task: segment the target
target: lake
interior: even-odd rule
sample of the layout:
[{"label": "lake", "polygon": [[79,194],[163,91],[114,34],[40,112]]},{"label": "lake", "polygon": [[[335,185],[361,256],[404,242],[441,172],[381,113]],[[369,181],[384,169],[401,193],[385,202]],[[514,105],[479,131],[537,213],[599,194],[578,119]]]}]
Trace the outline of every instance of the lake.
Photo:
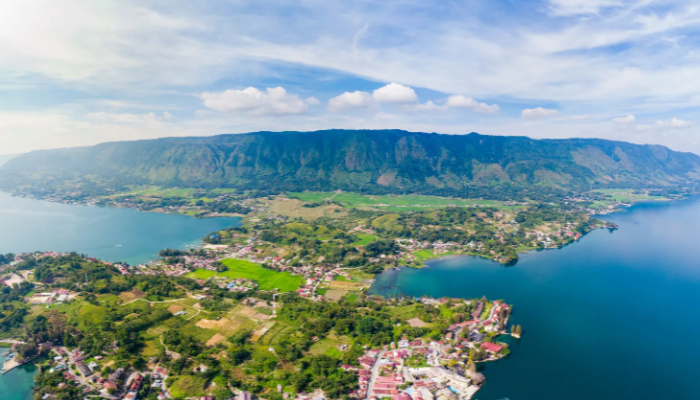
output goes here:
[{"label": "lake", "polygon": [[208,218],[198,219],[182,215],[143,212],[127,209],[71,205],[14,197],[0,191],[0,253],[15,253],[47,250],[68,252],[73,251],[109,261],[123,261],[133,264],[143,263],[156,258],[159,251],[165,248],[174,248],[183,249],[190,245],[198,245],[201,238],[211,232],[240,224],[240,218]]},{"label": "lake", "polygon": [[[3,400],[32,400],[33,396],[32,389],[34,385],[34,376],[38,369],[32,364],[28,364],[14,369],[3,375],[0,375],[0,398]],[[0,347],[0,355],[9,349],[5,347]],[[5,361],[6,357],[0,356],[0,366]]]},{"label": "lake", "polygon": [[374,293],[463,297],[480,297],[484,295],[491,299],[504,299],[515,306],[511,322],[523,326],[523,338],[511,343],[511,356],[499,361],[479,365],[488,380],[474,398],[481,400],[539,400],[700,399],[699,368],[695,363],[700,357],[700,345],[696,336],[700,331],[700,312],[694,308],[700,304],[700,201],[694,198],[674,203],[639,204],[622,212],[600,218],[619,224],[618,231],[596,230],[566,248],[523,254],[516,266],[508,267],[476,257],[459,257],[429,262],[429,268],[388,271],[379,276],[370,290]]}]

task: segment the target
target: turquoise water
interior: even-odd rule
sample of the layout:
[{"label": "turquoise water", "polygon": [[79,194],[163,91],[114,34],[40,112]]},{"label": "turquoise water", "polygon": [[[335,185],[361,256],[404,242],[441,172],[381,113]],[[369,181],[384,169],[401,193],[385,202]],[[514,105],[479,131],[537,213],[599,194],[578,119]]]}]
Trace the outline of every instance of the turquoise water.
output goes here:
[{"label": "turquoise water", "polygon": [[388,271],[379,277],[371,289],[374,293],[400,293],[414,295],[502,298],[515,305],[512,322],[523,326],[523,338],[511,344],[512,353],[507,359],[481,365],[488,381],[475,398],[481,400],[509,399],[514,400],[700,399],[699,368],[700,350],[697,335],[700,331],[700,260],[700,202],[696,199],[673,203],[641,204],[621,213],[602,217],[618,224],[620,229],[614,232],[599,229],[564,249],[526,253],[514,267],[508,267],[469,256],[431,262],[429,269]]},{"label": "turquoise water", "polygon": [[[32,364],[28,364],[14,369],[3,375],[0,375],[0,399],[5,400],[33,400],[32,388],[34,384],[34,376],[38,369]],[[0,347],[0,354],[5,352],[8,348]],[[0,366],[5,361],[5,357],[0,356]]]},{"label": "turquoise water", "polygon": [[159,251],[165,248],[185,248],[185,246],[199,244],[202,237],[213,231],[227,227],[239,225],[240,218],[212,218],[198,219],[181,215],[164,214],[140,212],[136,210],[69,205],[12,197],[8,194],[0,192],[0,253],[14,253],[43,250],[62,251],[73,251],[110,261],[123,261],[135,264],[155,259]]}]

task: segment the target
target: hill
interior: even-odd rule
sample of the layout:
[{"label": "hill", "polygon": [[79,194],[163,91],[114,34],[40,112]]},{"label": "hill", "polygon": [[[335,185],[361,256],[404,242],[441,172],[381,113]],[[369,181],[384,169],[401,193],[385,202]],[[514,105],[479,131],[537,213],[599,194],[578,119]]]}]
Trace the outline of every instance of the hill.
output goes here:
[{"label": "hill", "polygon": [[413,193],[472,196],[501,191],[529,191],[585,189],[600,187],[673,187],[697,183],[700,178],[700,155],[678,152],[656,145],[639,145],[622,142],[594,139],[539,140],[523,137],[487,136],[474,133],[466,135],[450,135],[389,130],[327,130],[310,132],[269,132],[105,143],[89,147],[36,151],[11,159],[0,168],[0,188],[7,190],[73,190],[86,195],[122,188],[131,184],[152,184],[169,187],[213,188],[218,187],[279,191],[323,190],[337,189],[370,193]]}]

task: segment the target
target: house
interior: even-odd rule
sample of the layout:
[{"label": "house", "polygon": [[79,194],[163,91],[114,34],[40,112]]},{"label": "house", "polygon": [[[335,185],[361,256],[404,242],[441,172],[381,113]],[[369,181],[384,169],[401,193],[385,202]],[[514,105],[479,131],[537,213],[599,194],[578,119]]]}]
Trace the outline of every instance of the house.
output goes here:
[{"label": "house", "polygon": [[88,375],[89,377],[92,373],[92,372],[87,365],[86,366],[83,362],[79,362],[75,364],[77,365],[76,366],[81,373],[82,374],[87,377]]},{"label": "house", "polygon": [[481,342],[486,336],[486,335],[476,331],[473,331],[469,333],[469,340],[475,342]]},{"label": "house", "polygon": [[492,343],[486,342],[481,344],[481,347],[485,349],[487,351],[492,353],[496,353],[500,352],[503,348],[504,346]]},{"label": "house", "polygon": [[109,390],[111,389],[116,391],[118,388],[118,387],[115,382],[108,381],[103,384],[104,389]]},{"label": "house", "polygon": [[238,400],[252,400],[252,396],[251,393],[245,391],[241,391],[238,397]]},{"label": "house", "polygon": [[471,314],[473,318],[478,319],[483,311],[484,307],[484,303],[482,302],[478,302],[477,306],[474,312]]}]

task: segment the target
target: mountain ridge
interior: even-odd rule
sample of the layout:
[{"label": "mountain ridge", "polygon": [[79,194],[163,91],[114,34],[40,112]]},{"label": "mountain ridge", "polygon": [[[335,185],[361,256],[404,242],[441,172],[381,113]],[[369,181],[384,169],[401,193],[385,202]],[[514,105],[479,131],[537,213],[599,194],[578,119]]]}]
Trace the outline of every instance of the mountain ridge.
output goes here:
[{"label": "mountain ridge", "polygon": [[381,193],[402,192],[460,195],[476,189],[578,190],[595,187],[668,187],[697,184],[700,180],[700,156],[690,153],[677,152],[660,145],[641,145],[602,139],[533,139],[523,136],[492,136],[475,133],[451,135],[393,130],[325,130],[304,132],[289,131],[273,132],[268,131],[195,137],[171,137],[158,139],[104,143],[93,146],[34,151],[12,159],[0,167],[0,188],[8,189],[37,184],[51,185],[76,179],[109,180],[123,184],[145,184],[188,187],[229,187],[245,189],[266,189],[283,191],[339,189]]}]

